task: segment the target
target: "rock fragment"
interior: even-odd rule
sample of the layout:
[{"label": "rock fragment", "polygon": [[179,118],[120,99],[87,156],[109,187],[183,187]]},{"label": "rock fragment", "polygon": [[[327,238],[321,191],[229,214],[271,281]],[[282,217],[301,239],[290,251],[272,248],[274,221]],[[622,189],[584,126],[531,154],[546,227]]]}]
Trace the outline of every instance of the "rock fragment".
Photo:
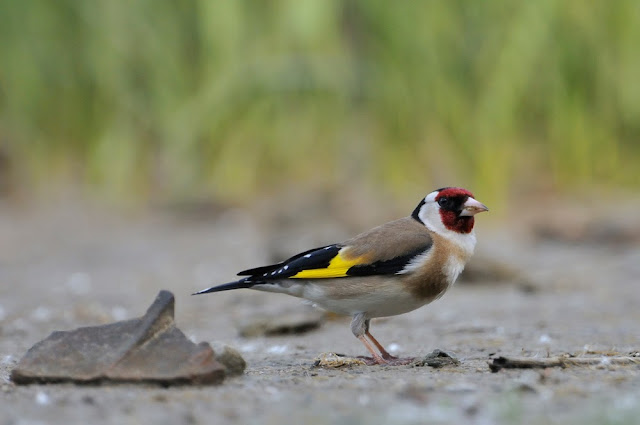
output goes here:
[{"label": "rock fragment", "polygon": [[19,384],[69,382],[82,383],[126,382],[137,383],[155,383],[163,385],[180,384],[218,384],[225,378],[225,367],[215,359],[213,348],[207,343],[193,344],[174,324],[174,295],[167,291],[161,291],[143,317],[99,326],[84,327],[69,331],[58,331],[33,346],[20,361],[11,374],[12,381]]},{"label": "rock fragment", "polygon": [[364,366],[367,364],[363,359],[350,357],[334,353],[323,353],[314,359],[313,367],[330,368],[336,368],[356,366]]},{"label": "rock fragment", "polygon": [[237,350],[227,345],[219,346],[215,345],[216,359],[219,362],[225,367],[227,376],[242,375],[246,367],[246,363],[244,359]]},{"label": "rock fragment", "polygon": [[453,357],[447,353],[438,349],[434,350],[434,351],[422,358],[414,360],[411,364],[411,366],[416,367],[422,367],[427,366],[435,368],[439,368],[447,366],[455,366],[459,364],[459,360]]}]

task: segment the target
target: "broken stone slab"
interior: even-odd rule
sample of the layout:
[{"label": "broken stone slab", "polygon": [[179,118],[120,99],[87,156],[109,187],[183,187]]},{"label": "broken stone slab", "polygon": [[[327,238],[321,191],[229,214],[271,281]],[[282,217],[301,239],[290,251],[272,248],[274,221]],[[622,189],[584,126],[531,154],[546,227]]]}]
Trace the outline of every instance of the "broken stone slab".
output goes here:
[{"label": "broken stone slab", "polygon": [[208,343],[193,344],[175,325],[174,318],[175,299],[171,292],[162,290],[143,317],[100,326],[85,327],[70,331],[57,331],[28,350],[11,374],[11,380],[17,384],[70,382],[79,383],[125,382],[136,383],[155,383],[163,385],[180,384],[218,384],[225,378],[225,367],[215,359],[214,351]]}]

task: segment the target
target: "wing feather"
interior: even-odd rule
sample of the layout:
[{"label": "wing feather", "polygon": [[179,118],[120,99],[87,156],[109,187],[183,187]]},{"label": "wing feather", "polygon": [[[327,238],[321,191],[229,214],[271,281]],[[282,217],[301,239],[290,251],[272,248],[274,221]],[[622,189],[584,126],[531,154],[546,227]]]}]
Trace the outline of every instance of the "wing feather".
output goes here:
[{"label": "wing feather", "polygon": [[247,276],[254,281],[267,281],[285,279],[310,279],[343,278],[358,276],[399,274],[407,272],[415,258],[424,254],[432,248],[433,241],[428,230],[417,221],[409,217],[382,225],[341,244],[334,244],[308,250],[279,263],[241,271],[238,275]]},{"label": "wing feather", "polygon": [[405,255],[399,256],[389,260],[373,262],[369,264],[362,264],[351,267],[347,272],[348,276],[388,275],[391,274],[402,274],[415,258],[422,255],[430,249],[431,244],[420,249],[417,249]]},{"label": "wing feather", "polygon": [[275,264],[242,271],[237,275],[250,276],[264,280],[275,280],[285,278],[317,278],[340,277],[346,275],[346,269],[341,271],[344,267],[344,263],[338,260],[342,257],[338,255],[343,247],[341,244],[334,244],[306,251],[290,258],[280,263]]},{"label": "wing feather", "polygon": [[[272,272],[284,267],[284,266],[289,264],[298,259],[310,255],[306,258],[314,257],[314,261],[320,261],[321,259],[319,255],[312,255],[316,252],[329,255],[327,248],[336,246],[338,245],[330,245],[312,249],[298,254],[282,262],[270,265],[244,270],[236,274],[239,276],[254,276]],[[330,255],[333,257],[338,250]],[[330,258],[325,262],[329,263]]]}]

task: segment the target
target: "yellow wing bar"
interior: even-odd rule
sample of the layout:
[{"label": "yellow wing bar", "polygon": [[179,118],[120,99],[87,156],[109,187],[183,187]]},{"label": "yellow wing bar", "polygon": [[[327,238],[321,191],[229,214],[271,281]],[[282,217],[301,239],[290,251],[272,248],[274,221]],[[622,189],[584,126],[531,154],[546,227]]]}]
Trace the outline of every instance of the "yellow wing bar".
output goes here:
[{"label": "yellow wing bar", "polygon": [[336,256],[332,258],[328,266],[325,268],[303,270],[292,276],[289,278],[319,279],[317,278],[330,278],[347,277],[347,271],[353,266],[358,265],[363,263],[362,258],[360,257],[348,260],[341,257],[340,252]]}]

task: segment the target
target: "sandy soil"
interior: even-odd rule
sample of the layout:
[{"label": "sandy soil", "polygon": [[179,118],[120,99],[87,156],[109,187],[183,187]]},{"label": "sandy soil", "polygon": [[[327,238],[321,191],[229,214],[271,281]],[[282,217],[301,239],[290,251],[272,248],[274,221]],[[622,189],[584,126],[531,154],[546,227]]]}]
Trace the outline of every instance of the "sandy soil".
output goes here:
[{"label": "sandy soil", "polygon": [[[237,324],[254,315],[306,310],[298,299],[243,290],[192,298],[190,292],[233,278],[236,271],[273,260],[284,249],[272,245],[283,241],[273,234],[279,230],[243,210],[225,210],[208,215],[161,212],[126,214],[68,204],[35,209],[0,204],[0,421],[0,425],[59,423],[119,424],[136,423],[175,424],[216,423],[278,424],[287,423],[330,424],[506,423],[561,424],[637,423],[640,413],[640,366],[610,366],[605,356],[640,350],[640,248],[636,240],[598,239],[568,242],[533,238],[527,228],[497,227],[497,220],[479,218],[477,262],[484,258],[523,272],[520,278],[505,282],[459,283],[438,302],[405,315],[373,322],[373,335],[401,356],[421,356],[439,348],[459,358],[461,365],[442,369],[397,367],[313,368],[313,358],[327,350],[352,355],[365,355],[363,346],[351,335],[347,320],[331,319],[317,330],[301,335],[249,338],[238,337]],[[240,350],[249,365],[245,374],[216,387],[183,387],[38,385],[19,387],[9,381],[10,371],[29,347],[53,331],[110,322],[142,315],[160,289],[170,289],[176,296],[176,319],[179,327],[193,340],[228,344]],[[603,357],[603,363],[596,367],[490,372],[486,362],[496,356],[543,356],[568,354]],[[330,229],[342,229],[330,216],[312,228],[292,222],[287,234],[299,236],[291,241],[291,254],[303,244],[334,242]]]}]

